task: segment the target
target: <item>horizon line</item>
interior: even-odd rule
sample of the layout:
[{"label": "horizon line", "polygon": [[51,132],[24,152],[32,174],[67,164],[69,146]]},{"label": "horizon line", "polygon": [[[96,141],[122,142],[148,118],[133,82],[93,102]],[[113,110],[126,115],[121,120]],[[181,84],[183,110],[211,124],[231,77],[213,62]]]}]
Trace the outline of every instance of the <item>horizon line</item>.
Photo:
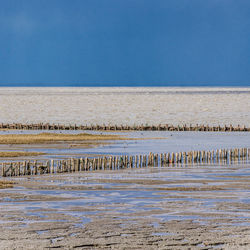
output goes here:
[{"label": "horizon line", "polygon": [[21,83],[1,84],[0,82],[0,87],[250,87],[250,83],[243,83],[239,84],[233,83],[219,83],[221,84],[215,83],[214,84],[208,83],[187,84],[152,84],[142,84],[138,83],[134,84],[133,83],[121,84],[97,83],[93,84],[75,83],[63,83],[65,84],[59,83]]}]

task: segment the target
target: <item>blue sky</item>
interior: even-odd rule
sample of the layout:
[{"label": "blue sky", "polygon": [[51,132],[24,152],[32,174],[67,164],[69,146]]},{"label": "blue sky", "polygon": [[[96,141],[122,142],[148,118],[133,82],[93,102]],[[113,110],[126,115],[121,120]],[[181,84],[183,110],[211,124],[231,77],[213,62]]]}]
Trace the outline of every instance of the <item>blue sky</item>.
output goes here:
[{"label": "blue sky", "polygon": [[0,86],[15,86],[30,85],[66,86],[148,86],[229,85],[250,86],[250,0],[244,0],[0,0]]}]

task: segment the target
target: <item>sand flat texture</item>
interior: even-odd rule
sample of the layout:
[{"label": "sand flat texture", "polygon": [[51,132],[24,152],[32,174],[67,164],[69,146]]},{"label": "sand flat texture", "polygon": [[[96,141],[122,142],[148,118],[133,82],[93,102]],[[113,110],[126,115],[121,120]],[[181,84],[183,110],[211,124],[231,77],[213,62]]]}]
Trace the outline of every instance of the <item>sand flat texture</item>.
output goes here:
[{"label": "sand flat texture", "polygon": [[238,125],[238,124],[250,126],[250,88],[206,88],[201,88],[0,88],[0,108],[1,122],[6,123],[18,122],[23,123],[33,123],[44,122],[68,124],[126,124],[130,125],[139,124],[164,124],[166,123],[175,125],[184,123],[218,125],[229,124]]},{"label": "sand flat texture", "polygon": [[0,240],[0,249],[96,249],[238,249],[249,249],[250,245],[249,180],[250,173],[249,164],[239,164],[231,166],[218,166],[174,168],[154,168],[118,171],[101,171],[94,173],[82,173],[55,175],[48,175],[23,178],[14,178],[15,183],[13,188],[1,189],[0,194],[1,209],[0,214],[0,227],[1,231]]}]

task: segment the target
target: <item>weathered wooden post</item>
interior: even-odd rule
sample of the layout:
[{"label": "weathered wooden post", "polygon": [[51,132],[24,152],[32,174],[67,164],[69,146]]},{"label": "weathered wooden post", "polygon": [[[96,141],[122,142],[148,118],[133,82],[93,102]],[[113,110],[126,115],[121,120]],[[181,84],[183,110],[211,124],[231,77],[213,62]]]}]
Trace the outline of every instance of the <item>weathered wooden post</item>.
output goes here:
[{"label": "weathered wooden post", "polygon": [[174,157],[174,153],[172,151],[171,156],[171,161],[170,161],[173,165],[175,161]]},{"label": "weathered wooden post", "polygon": [[239,149],[235,148],[235,156],[237,162],[238,160],[238,150]]},{"label": "weathered wooden post", "polygon": [[231,151],[231,161],[233,162],[235,158],[235,149],[232,148]]},{"label": "weathered wooden post", "polygon": [[69,159],[67,159],[65,163],[66,165],[66,172],[71,172],[71,160]]},{"label": "weathered wooden post", "polygon": [[66,160],[64,160],[63,163],[64,172],[68,172],[68,164],[67,166],[68,161]]},{"label": "weathered wooden post", "polygon": [[183,152],[182,155],[184,165],[185,163],[186,165],[186,152]]},{"label": "weathered wooden post", "polygon": [[115,157],[112,157],[112,164],[114,170],[115,168]]},{"label": "weathered wooden post", "polygon": [[54,171],[54,160],[51,160],[50,169],[50,173],[52,173],[53,175]]},{"label": "weathered wooden post", "polygon": [[[13,164],[13,172],[14,176],[18,176],[18,163],[16,162],[14,163]],[[33,169],[33,175],[34,173],[34,167]]]},{"label": "weathered wooden post", "polygon": [[60,165],[61,161],[60,160],[56,160],[58,161],[55,161],[55,166],[54,173],[61,173],[61,163]]},{"label": "weathered wooden post", "polygon": [[150,164],[153,168],[154,166],[154,155],[155,154],[151,153],[150,158]]},{"label": "weathered wooden post", "polygon": [[50,165],[48,160],[47,162],[46,166],[47,164],[46,168],[45,173],[50,173]]},{"label": "weathered wooden post", "polygon": [[142,166],[142,155],[139,155],[139,166],[137,167],[141,168]]},{"label": "weathered wooden post", "polygon": [[160,154],[160,167],[162,167],[162,154]]},{"label": "weathered wooden post", "polygon": [[201,163],[204,163],[205,153],[204,155],[205,151],[203,151],[205,150],[201,151]]},{"label": "weathered wooden post", "polygon": [[112,157],[109,157],[109,169],[112,170]]},{"label": "weathered wooden post", "polygon": [[147,156],[143,155],[143,167],[146,167],[146,157]]},{"label": "weathered wooden post", "polygon": [[128,158],[126,154],[124,157],[124,168],[127,168],[128,160]]},{"label": "weathered wooden post", "polygon": [[190,164],[194,163],[193,162],[193,151],[190,151]]},{"label": "weathered wooden post", "polygon": [[154,167],[158,167],[158,155],[156,154],[154,154],[154,160],[153,158],[154,165],[153,163]]},{"label": "weathered wooden post", "polygon": [[106,170],[107,168],[107,157],[104,157],[103,164],[103,169]]},{"label": "weathered wooden post", "polygon": [[26,161],[24,161],[23,164],[23,175],[24,175],[28,174],[26,172],[26,164],[27,166]]},{"label": "weathered wooden post", "polygon": [[2,163],[2,177],[5,177],[5,163]]},{"label": "weathered wooden post", "polygon": [[150,163],[151,159],[151,153],[150,151],[148,156],[149,158],[148,164],[151,165],[151,161]]},{"label": "weathered wooden post", "polygon": [[114,157],[116,158],[116,167],[114,168],[119,169],[119,162],[118,157]]},{"label": "weathered wooden post", "polygon": [[228,161],[230,165],[231,163],[231,155],[232,153],[230,148],[228,151]]},{"label": "weathered wooden post", "polygon": [[227,149],[226,148],[225,152],[226,164],[228,162],[229,154],[229,150]]},{"label": "weathered wooden post", "polygon": [[131,169],[133,164],[132,157],[132,156],[130,156],[129,159],[129,166]]},{"label": "weathered wooden post", "polygon": [[246,148],[243,148],[243,158],[246,159]]},{"label": "weathered wooden post", "polygon": [[175,161],[177,165],[178,162],[178,153],[175,153]]},{"label": "weathered wooden post", "polygon": [[76,171],[80,171],[80,159],[78,157],[76,160]]},{"label": "weathered wooden post", "polygon": [[244,156],[244,152],[243,148],[240,148],[240,156],[243,161]]},{"label": "weathered wooden post", "polygon": [[220,163],[222,159],[222,151],[223,150],[219,149],[219,159]]},{"label": "weathered wooden post", "polygon": [[198,163],[201,163],[202,161],[202,152],[200,151],[198,151]]},{"label": "weathered wooden post", "polygon": [[21,166],[20,167],[21,163],[19,162],[18,162],[18,176],[22,175],[21,174],[21,168],[20,170]]},{"label": "weathered wooden post", "polygon": [[[34,175],[37,175],[37,161],[35,160],[33,165],[34,167]],[[18,168],[17,166],[18,170],[18,177],[20,174],[20,163],[18,163]]]},{"label": "weathered wooden post", "polygon": [[215,155],[215,160],[217,164],[219,161],[219,150],[217,148]]},{"label": "weathered wooden post", "polygon": [[190,164],[190,159],[191,155],[190,157],[190,152],[187,152],[187,163]]},{"label": "weathered wooden post", "polygon": [[76,162],[74,158],[71,158],[71,161],[72,171],[75,172],[77,167],[76,166]]},{"label": "weathered wooden post", "polygon": [[137,168],[138,162],[138,155],[136,155],[135,158],[135,166],[133,167]]},{"label": "weathered wooden post", "polygon": [[168,154],[164,153],[164,158],[163,163],[165,167],[167,163],[167,155]]},{"label": "weathered wooden post", "polygon": [[96,169],[96,158],[93,158],[91,159],[92,163],[92,169],[90,170],[95,171]]},{"label": "weathered wooden post", "polygon": [[80,171],[83,171],[84,169],[84,163],[83,158],[80,158]]},{"label": "weathered wooden post", "polygon": [[198,162],[197,161],[197,151],[192,151],[193,164],[194,163]]},{"label": "weathered wooden post", "polygon": [[216,151],[212,150],[212,161],[213,165],[215,161],[215,152]]}]

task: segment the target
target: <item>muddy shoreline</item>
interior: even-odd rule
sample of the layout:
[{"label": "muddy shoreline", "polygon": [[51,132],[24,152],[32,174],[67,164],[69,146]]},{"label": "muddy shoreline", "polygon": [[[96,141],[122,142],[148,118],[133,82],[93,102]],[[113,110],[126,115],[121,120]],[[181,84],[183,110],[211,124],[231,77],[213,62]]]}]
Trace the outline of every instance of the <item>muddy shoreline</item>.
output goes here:
[{"label": "muddy shoreline", "polygon": [[0,249],[52,249],[56,248],[71,249],[194,249],[249,249],[250,243],[249,183],[250,179],[250,163],[232,166],[201,166],[181,168],[153,168],[133,170],[109,171],[98,171],[94,173],[81,173],[63,174],[55,176],[50,175],[30,177],[20,177],[10,178],[16,183],[13,188],[0,190],[0,199],[1,207],[0,214],[1,222]]}]

